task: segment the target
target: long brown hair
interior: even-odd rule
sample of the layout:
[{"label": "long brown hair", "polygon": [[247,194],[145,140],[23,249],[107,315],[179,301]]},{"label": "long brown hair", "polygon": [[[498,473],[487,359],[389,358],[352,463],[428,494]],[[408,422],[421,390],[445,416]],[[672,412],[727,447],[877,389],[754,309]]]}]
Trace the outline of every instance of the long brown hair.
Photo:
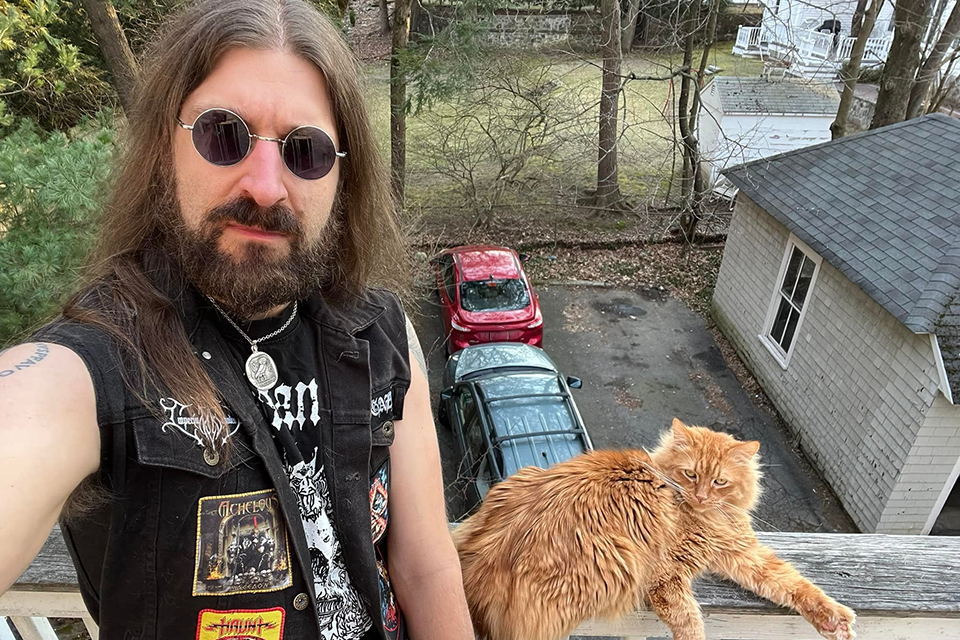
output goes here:
[{"label": "long brown hair", "polygon": [[[138,370],[137,380],[127,380],[133,391],[145,401],[152,390],[162,387],[199,414],[226,424],[215,387],[194,356],[172,295],[183,284],[175,264],[157,248],[165,232],[163,210],[175,196],[173,185],[172,131],[185,98],[208,76],[224,53],[235,48],[288,51],[314,64],[325,77],[341,143],[348,155],[341,164],[337,203],[332,214],[341,216],[342,228],[329,281],[318,283],[326,299],[335,300],[374,284],[405,290],[408,271],[406,244],[398,224],[385,167],[379,155],[365,107],[359,65],[334,25],[303,0],[201,0],[183,9],[166,23],[146,55],[134,110],[128,116],[124,149],[115,173],[113,191],[105,209],[100,239],[92,258],[86,286],[65,305],[64,316],[100,326],[118,338]],[[210,442],[205,444],[221,451],[222,442]]]}]

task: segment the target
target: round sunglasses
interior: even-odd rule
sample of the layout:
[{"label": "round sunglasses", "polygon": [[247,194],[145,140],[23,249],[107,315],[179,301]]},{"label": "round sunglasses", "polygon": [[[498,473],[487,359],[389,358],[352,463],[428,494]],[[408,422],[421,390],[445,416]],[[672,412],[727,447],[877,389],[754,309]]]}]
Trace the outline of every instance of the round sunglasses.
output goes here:
[{"label": "round sunglasses", "polygon": [[193,144],[201,157],[216,166],[232,166],[243,160],[251,150],[255,139],[281,144],[281,156],[287,169],[302,179],[315,180],[323,177],[332,169],[337,158],[346,156],[346,152],[337,151],[332,138],[321,128],[314,126],[301,126],[292,130],[283,138],[273,138],[253,134],[238,114],[223,108],[212,108],[201,113],[190,126],[177,117],[179,126],[191,132]]}]

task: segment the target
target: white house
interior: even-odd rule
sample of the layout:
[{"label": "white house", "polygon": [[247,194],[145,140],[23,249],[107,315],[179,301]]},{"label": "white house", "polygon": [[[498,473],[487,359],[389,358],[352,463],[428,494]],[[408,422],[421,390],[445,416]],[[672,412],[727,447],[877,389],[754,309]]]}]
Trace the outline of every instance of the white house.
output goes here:
[{"label": "white house", "polygon": [[[768,58],[789,63],[787,74],[803,78],[829,80],[834,78],[842,63],[849,60],[855,38],[850,37],[852,20],[857,6],[857,0],[764,0],[765,4],[761,27],[740,27],[733,53],[738,55]],[[887,0],[882,6],[864,54],[863,65],[884,63],[892,41],[893,27],[894,0]],[[940,0],[952,6],[954,0]]]},{"label": "white house", "polygon": [[960,535],[960,272],[960,165],[954,158],[960,143],[960,121],[938,113],[728,169],[726,175],[739,189],[713,300],[713,316],[793,431],[799,443],[863,531],[894,534],[941,533]]},{"label": "white house", "polygon": [[713,78],[701,91],[702,110],[697,123],[701,154],[705,170],[709,171],[709,184],[723,194],[730,185],[719,173],[728,167],[830,140],[831,136],[829,128],[836,115],[840,98],[835,88],[800,80],[772,81],[758,78],[717,76]]}]

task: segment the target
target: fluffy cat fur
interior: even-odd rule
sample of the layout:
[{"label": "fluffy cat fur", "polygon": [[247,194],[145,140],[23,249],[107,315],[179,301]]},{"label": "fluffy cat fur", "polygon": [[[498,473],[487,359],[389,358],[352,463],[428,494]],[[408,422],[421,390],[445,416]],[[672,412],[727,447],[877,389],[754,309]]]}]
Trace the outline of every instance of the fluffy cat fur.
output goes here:
[{"label": "fluffy cat fur", "polygon": [[707,571],[721,575],[772,601],[796,610],[829,640],[852,640],[855,613],[832,599],[756,540],[749,516],[759,497],[758,441],[741,442],[729,435],[675,421],[656,450],[594,451],[546,469],[526,468],[492,488],[478,511],[454,530],[469,607],[478,636],[490,640],[555,640],[571,633],[580,623],[589,618],[618,618],[646,602],[672,631],[675,640],[704,640],[704,623],[692,591],[693,578]]}]

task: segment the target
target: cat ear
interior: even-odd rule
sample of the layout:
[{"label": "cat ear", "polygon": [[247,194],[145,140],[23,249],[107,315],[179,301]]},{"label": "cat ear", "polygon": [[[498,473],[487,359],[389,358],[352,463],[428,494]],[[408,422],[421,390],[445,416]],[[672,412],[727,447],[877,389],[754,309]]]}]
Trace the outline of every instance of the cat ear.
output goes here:
[{"label": "cat ear", "polygon": [[745,461],[748,461],[757,454],[761,445],[760,441],[746,441],[735,446],[733,450],[735,456]]},{"label": "cat ear", "polygon": [[681,448],[692,444],[688,427],[681,421],[677,418],[674,418],[672,424],[672,430],[674,445]]}]

